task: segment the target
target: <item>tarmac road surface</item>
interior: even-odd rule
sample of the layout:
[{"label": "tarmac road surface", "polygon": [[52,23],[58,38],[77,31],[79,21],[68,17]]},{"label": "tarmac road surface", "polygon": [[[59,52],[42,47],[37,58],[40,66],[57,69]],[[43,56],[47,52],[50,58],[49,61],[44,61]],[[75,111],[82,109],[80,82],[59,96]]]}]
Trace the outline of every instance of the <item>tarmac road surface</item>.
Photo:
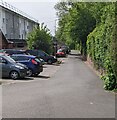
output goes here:
[{"label": "tarmac road surface", "polygon": [[[47,77],[49,74],[49,70],[45,78],[38,77],[33,80],[30,80],[26,82],[17,82],[13,84],[7,84],[2,86],[2,117],[5,118],[114,118],[115,116],[115,94],[104,90],[102,82],[98,76],[82,61],[80,60],[78,55],[73,54],[64,59],[64,64],[62,64],[58,67],[55,69],[53,66],[51,70],[52,74],[48,77]],[[43,76],[45,74],[47,73],[43,73]]]}]

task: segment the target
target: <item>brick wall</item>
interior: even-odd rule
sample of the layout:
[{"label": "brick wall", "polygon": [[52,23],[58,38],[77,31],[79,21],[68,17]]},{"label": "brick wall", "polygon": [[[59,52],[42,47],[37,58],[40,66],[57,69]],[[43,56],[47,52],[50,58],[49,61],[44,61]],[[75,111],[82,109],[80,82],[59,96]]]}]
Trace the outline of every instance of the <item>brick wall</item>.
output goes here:
[{"label": "brick wall", "polygon": [[13,43],[11,43],[6,39],[1,30],[0,31],[0,49],[2,49],[13,48]]}]

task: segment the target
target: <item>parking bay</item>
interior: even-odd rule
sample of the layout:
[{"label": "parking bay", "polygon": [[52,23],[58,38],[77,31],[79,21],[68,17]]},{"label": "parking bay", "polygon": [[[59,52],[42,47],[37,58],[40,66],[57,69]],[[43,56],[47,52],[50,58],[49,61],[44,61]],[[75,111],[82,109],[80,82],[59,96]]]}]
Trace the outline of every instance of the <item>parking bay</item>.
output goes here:
[{"label": "parking bay", "polygon": [[[7,78],[9,79],[6,78],[0,79],[0,83],[1,81],[2,85],[6,85],[15,83],[24,82],[32,82],[42,80],[47,80],[53,76],[59,69],[62,64],[59,64],[61,65],[54,63],[56,64],[50,65],[47,64],[43,65],[43,72],[42,72],[36,77],[28,77],[21,79],[14,80]],[[63,63],[69,58],[59,58],[59,61],[62,61]]]}]

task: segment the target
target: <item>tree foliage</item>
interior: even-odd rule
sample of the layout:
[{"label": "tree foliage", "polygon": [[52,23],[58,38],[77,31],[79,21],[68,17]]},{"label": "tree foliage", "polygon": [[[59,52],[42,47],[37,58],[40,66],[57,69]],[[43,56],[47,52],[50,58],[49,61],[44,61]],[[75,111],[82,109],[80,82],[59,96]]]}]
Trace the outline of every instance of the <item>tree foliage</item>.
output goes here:
[{"label": "tree foliage", "polygon": [[[75,43],[81,43],[81,54],[86,55],[86,46],[87,36],[94,28],[96,24],[95,18],[93,17],[91,13],[88,9],[89,5],[82,3],[76,3],[78,2],[74,3],[69,3],[69,1],[65,4],[64,4],[67,8],[67,10],[65,8],[64,11],[66,10],[67,11],[62,14],[60,13],[64,10],[60,9],[56,9],[59,10],[60,15],[58,15],[59,19],[59,26],[56,36],[61,40],[71,44],[73,43],[77,44]],[[61,9],[61,3],[60,1],[59,6]],[[64,8],[63,6],[62,8]]]},{"label": "tree foliage", "polygon": [[48,53],[50,53],[52,50],[52,39],[49,29],[48,30],[47,26],[43,25],[45,24],[43,23],[36,28],[34,28],[34,30],[32,32],[28,34],[27,39],[28,48],[31,49],[39,49],[44,51]]},{"label": "tree foliage", "polygon": [[104,75],[102,76],[102,80],[103,78],[105,84],[104,88],[110,90],[111,90],[117,87],[117,37],[117,31],[116,33],[117,25],[117,20],[116,22],[117,16],[117,10],[116,5],[117,3],[111,2],[72,2],[68,0],[65,4],[58,3],[57,8],[59,21],[59,25],[58,29],[56,33],[56,37],[62,41],[65,41],[69,45],[80,46],[81,54],[90,57],[94,63],[96,69],[101,69],[104,71]]}]

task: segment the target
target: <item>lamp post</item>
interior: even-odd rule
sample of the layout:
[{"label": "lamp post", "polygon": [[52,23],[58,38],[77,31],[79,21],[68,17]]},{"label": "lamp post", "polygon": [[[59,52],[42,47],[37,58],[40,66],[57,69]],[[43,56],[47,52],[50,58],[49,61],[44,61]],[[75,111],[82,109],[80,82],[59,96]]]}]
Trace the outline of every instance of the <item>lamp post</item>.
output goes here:
[{"label": "lamp post", "polygon": [[52,37],[53,45],[53,55],[56,56],[57,48],[57,39],[54,37]]},{"label": "lamp post", "polygon": [[60,20],[56,18],[55,21],[55,36],[53,40],[54,45],[54,49],[55,53],[54,51],[55,54],[54,54],[56,57],[57,49],[57,42],[56,35],[56,31],[58,24],[58,22],[56,21]]},{"label": "lamp post", "polygon": [[56,36],[56,26],[57,24],[56,23],[58,19],[55,19],[55,34],[53,38],[52,36],[53,46],[53,55],[56,56],[57,48],[57,40],[55,36]]},{"label": "lamp post", "polygon": [[58,25],[58,23],[59,19],[57,17],[55,20],[55,34],[56,36],[56,32]]}]

